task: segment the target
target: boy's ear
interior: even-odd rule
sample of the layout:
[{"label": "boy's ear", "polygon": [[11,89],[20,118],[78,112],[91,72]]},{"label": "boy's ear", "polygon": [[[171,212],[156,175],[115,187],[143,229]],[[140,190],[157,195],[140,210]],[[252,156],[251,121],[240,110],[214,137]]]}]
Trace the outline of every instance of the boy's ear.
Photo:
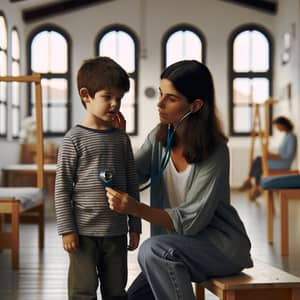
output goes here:
[{"label": "boy's ear", "polygon": [[79,94],[82,100],[85,101],[89,98],[89,93],[87,88],[84,87],[79,90]]},{"label": "boy's ear", "polygon": [[194,113],[198,112],[203,106],[204,104],[203,100],[199,99],[196,99],[191,105],[191,112]]}]

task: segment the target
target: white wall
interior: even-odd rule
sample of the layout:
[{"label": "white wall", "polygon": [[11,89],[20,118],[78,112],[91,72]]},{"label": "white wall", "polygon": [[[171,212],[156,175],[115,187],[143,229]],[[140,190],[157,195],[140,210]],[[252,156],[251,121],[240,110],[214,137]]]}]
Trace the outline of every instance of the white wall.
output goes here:
[{"label": "white wall", "polygon": [[[299,39],[300,21],[300,9],[299,0],[282,0],[278,1],[279,7],[278,14],[276,15],[275,30],[276,53],[275,58],[275,67],[274,72],[275,76],[274,85],[275,86],[274,93],[275,98],[280,100],[279,103],[274,106],[274,116],[282,114],[289,116],[296,126],[295,131],[298,137],[299,145],[297,159],[298,168],[300,168],[300,124],[299,120],[300,106],[300,90],[299,86],[300,80],[300,70],[299,65],[300,61],[299,56],[300,43]],[[286,64],[282,66],[281,57],[283,50],[283,36],[286,31],[290,33],[292,38],[291,47],[291,60]],[[286,98],[287,91],[286,90],[289,83],[291,86],[291,100]]]},{"label": "white wall", "polygon": [[[298,0],[279,0],[279,14],[274,15],[258,11],[247,7],[233,4],[218,0],[128,0],[124,1],[117,0],[101,4],[95,4],[86,8],[40,20],[36,22],[25,24],[25,33],[26,37],[38,26],[45,24],[54,24],[63,28],[72,38],[71,64],[73,77],[72,82],[72,124],[76,124],[81,119],[83,111],[76,89],[76,72],[84,59],[94,55],[94,47],[96,34],[112,22],[125,25],[135,32],[139,39],[141,48],[144,54],[139,61],[139,86],[138,97],[139,107],[139,135],[131,139],[135,148],[140,145],[151,128],[157,123],[156,100],[146,98],[144,91],[148,86],[158,87],[161,68],[161,40],[165,32],[171,27],[179,23],[188,23],[197,27],[205,36],[207,43],[206,62],[214,77],[215,82],[217,102],[226,132],[228,133],[228,39],[232,31],[238,26],[249,23],[259,24],[267,29],[274,38],[276,48],[278,47],[281,34],[285,31],[293,20],[296,24],[298,36],[299,10]],[[294,121],[299,110],[299,75],[298,68],[299,62],[297,58],[299,52],[298,37],[291,62],[289,66],[282,67],[279,62],[279,47],[275,52],[275,77],[274,88],[275,96],[279,95],[279,87],[292,80],[293,89]],[[232,185],[238,185],[248,171],[248,157],[245,151],[250,147],[250,138],[230,138],[230,144],[231,152],[236,154],[232,156]],[[8,0],[4,0],[5,5],[3,9],[6,14],[6,8],[11,6]],[[242,155],[235,161],[238,154]],[[299,134],[299,125],[297,129]]]}]

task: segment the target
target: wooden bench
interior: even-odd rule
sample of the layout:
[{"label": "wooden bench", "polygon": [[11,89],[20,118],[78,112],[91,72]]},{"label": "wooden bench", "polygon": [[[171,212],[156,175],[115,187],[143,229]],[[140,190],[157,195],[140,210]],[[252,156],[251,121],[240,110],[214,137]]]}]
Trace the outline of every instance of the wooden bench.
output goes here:
[{"label": "wooden bench", "polygon": [[[43,192],[37,188],[20,188],[0,188],[0,250],[7,249],[11,249],[12,253],[12,268],[15,270],[19,268],[19,231],[20,223],[24,222],[38,225],[38,245],[41,250],[44,246],[44,211]],[[6,224],[9,220],[10,225],[8,230]]]},{"label": "wooden bench", "polygon": [[254,260],[254,268],[246,269],[241,273],[235,276],[219,278],[214,278],[201,284],[197,283],[195,286],[196,300],[204,300],[204,289],[206,288],[214,294],[219,297],[220,300],[300,300],[300,278],[292,275],[258,260]]}]

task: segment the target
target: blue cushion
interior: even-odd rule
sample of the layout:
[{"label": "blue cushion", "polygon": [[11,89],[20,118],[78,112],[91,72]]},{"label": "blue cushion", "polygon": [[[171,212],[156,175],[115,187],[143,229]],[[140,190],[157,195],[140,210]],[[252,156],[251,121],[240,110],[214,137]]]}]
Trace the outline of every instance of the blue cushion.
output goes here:
[{"label": "blue cushion", "polygon": [[286,175],[272,176],[264,178],[262,178],[261,183],[261,187],[264,189],[296,189],[300,188],[300,174],[293,174],[291,175]]}]

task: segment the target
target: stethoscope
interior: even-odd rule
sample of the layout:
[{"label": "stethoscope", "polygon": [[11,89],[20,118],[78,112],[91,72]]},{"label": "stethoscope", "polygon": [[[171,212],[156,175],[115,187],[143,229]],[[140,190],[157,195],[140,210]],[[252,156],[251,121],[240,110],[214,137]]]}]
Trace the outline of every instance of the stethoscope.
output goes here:
[{"label": "stethoscope", "polygon": [[[192,112],[193,111],[189,111],[179,120],[174,128],[172,128],[172,126],[169,122],[168,126],[167,137],[166,145],[166,149],[163,157],[158,171],[155,175],[151,176],[151,178],[150,182],[138,190],[141,192],[145,190],[151,186],[155,180],[156,180],[161,177],[163,173],[169,162],[171,155],[171,147],[174,136],[176,131],[178,127]],[[109,170],[103,170],[99,172],[99,180],[103,183],[105,187],[112,187],[113,177],[113,172]]]},{"label": "stethoscope", "polygon": [[155,180],[156,180],[161,177],[169,162],[171,155],[171,148],[173,139],[176,131],[178,127],[192,112],[193,111],[189,111],[181,118],[173,128],[169,122],[168,126],[167,137],[165,154],[164,155],[161,162],[159,169],[155,175],[151,176],[151,178],[150,182],[138,190],[140,191],[140,192],[145,190],[151,186]]}]

